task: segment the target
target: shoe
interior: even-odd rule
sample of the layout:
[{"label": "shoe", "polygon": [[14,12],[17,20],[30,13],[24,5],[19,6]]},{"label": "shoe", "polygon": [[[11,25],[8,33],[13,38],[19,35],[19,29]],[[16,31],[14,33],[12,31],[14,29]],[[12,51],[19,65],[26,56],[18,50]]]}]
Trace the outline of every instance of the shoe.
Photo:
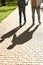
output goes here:
[{"label": "shoe", "polygon": [[22,26],[23,25],[20,25],[20,29]]},{"label": "shoe", "polygon": [[34,21],[32,25],[35,25]]},{"label": "shoe", "polygon": [[23,25],[27,24],[26,23],[25,21]]},{"label": "shoe", "polygon": [[41,25],[41,22],[38,23]]}]

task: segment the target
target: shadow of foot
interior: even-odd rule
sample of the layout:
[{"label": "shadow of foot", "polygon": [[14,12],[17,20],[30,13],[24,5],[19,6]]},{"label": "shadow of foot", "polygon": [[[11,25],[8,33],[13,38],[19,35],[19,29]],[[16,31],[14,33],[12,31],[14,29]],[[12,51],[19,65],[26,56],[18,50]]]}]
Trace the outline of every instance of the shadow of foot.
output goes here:
[{"label": "shadow of foot", "polygon": [[2,36],[1,35],[0,43],[4,41],[4,39],[11,37],[11,36],[17,32],[20,28],[20,26],[19,26],[14,29],[10,31]]}]

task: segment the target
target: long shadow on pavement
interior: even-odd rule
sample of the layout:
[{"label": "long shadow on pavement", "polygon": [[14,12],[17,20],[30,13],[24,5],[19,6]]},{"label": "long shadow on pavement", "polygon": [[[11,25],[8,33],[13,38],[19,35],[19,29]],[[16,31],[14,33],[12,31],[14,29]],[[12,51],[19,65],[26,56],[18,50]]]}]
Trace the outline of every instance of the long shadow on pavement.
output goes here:
[{"label": "long shadow on pavement", "polygon": [[33,30],[29,32],[29,31],[33,26],[32,24],[29,28],[20,35],[17,37],[15,33],[12,40],[12,44],[6,49],[10,49],[9,50],[13,48],[14,48],[15,44],[16,45],[22,44],[30,40],[31,38],[32,40],[32,36],[34,32],[35,32],[39,25],[36,26]]},{"label": "long shadow on pavement", "polygon": [[4,39],[8,38],[15,34],[20,28],[19,26],[9,32],[5,34],[1,37],[0,43],[4,41]]}]

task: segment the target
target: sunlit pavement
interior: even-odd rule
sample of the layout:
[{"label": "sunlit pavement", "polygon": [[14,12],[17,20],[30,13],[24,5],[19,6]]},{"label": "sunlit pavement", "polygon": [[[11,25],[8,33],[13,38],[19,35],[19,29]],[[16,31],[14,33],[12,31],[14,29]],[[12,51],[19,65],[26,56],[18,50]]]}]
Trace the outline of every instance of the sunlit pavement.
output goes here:
[{"label": "sunlit pavement", "polygon": [[[4,41],[0,42],[0,65],[43,65],[43,11],[41,10],[40,9],[41,21],[41,25],[39,25],[37,17],[37,12],[35,15],[35,25],[32,26],[32,17],[31,8],[30,1],[28,6],[26,6],[26,13],[27,21],[25,25],[20,28],[19,27],[19,21],[18,8],[14,11],[6,18],[1,22],[3,23],[0,23],[0,37],[1,37],[0,40],[3,38],[3,40]],[[22,17],[22,19],[22,25],[24,22]]]}]

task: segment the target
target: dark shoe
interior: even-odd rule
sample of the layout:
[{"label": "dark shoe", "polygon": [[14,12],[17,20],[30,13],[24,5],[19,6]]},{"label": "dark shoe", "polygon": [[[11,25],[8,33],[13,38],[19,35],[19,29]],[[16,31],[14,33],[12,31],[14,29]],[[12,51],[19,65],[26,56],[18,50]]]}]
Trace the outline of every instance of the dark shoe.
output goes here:
[{"label": "dark shoe", "polygon": [[35,25],[34,21],[32,25]]},{"label": "dark shoe", "polygon": [[23,25],[20,25],[20,29],[22,26]]},{"label": "dark shoe", "polygon": [[27,24],[26,23],[25,21],[23,25]]},{"label": "dark shoe", "polygon": [[39,25],[41,25],[41,22],[39,22]]}]

